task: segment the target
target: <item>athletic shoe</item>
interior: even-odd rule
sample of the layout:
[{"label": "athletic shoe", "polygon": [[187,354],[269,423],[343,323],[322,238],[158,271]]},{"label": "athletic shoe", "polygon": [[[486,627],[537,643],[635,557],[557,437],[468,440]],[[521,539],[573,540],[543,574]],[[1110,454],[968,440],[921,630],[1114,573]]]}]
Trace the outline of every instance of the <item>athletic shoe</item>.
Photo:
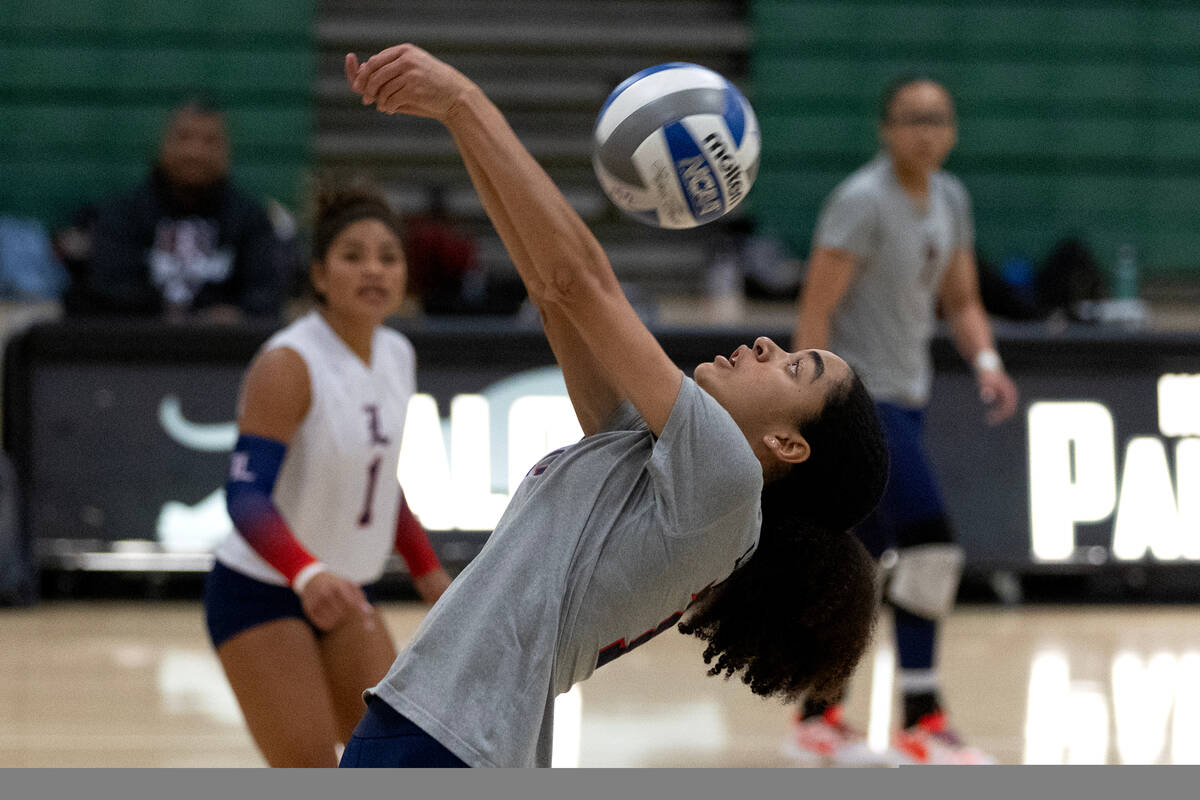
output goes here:
[{"label": "athletic shoe", "polygon": [[965,744],[960,737],[949,728],[945,713],[941,710],[923,716],[916,724],[896,733],[894,746],[908,764],[951,765],[981,765],[997,763],[995,758],[980,750]]},{"label": "athletic shoe", "polygon": [[895,766],[899,761],[899,753],[881,753],[869,748],[864,735],[843,723],[841,706],[830,706],[822,714],[802,719],[797,715],[793,725],[792,735],[786,740],[781,748],[784,754],[801,766],[819,767],[830,766],[848,767]]}]

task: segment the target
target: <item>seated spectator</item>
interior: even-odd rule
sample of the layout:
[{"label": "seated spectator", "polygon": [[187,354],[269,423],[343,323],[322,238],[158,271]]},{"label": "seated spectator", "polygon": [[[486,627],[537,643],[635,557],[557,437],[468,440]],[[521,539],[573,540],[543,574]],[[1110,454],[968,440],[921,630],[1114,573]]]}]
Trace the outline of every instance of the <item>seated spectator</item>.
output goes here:
[{"label": "seated spectator", "polygon": [[477,266],[475,241],[458,230],[451,222],[445,199],[445,190],[439,186],[429,188],[427,208],[424,213],[410,217],[406,222],[404,244],[408,264],[409,282],[407,292],[418,299],[424,312],[431,315],[469,313],[477,311],[482,302],[483,276]]},{"label": "seated spectator", "polygon": [[286,248],[275,233],[264,207],[234,187],[231,181],[229,144],[224,114],[211,103],[191,100],[172,111],[156,160],[146,181],[132,192],[100,207],[80,295],[70,306],[72,311],[232,322],[248,317],[278,317],[285,295]]}]

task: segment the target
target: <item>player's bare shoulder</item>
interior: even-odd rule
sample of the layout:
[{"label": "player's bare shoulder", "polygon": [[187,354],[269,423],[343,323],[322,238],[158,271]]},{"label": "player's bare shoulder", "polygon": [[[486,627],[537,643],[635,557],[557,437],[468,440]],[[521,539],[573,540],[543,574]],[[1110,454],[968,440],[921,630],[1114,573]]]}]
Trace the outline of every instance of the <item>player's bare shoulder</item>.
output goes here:
[{"label": "player's bare shoulder", "polygon": [[248,369],[244,379],[238,405],[238,424],[240,432],[264,436],[287,442],[308,413],[311,402],[311,382],[306,360],[295,350],[285,345],[260,351]]}]

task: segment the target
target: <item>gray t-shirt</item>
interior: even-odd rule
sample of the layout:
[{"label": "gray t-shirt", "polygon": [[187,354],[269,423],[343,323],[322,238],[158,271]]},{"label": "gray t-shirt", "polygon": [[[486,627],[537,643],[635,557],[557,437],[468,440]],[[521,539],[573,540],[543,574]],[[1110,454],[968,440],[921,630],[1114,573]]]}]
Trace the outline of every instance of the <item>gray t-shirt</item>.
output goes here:
[{"label": "gray t-shirt", "polygon": [[874,399],[916,408],[926,405],[933,378],[929,344],[935,325],[935,300],[943,277],[955,253],[973,246],[974,233],[968,193],[960,181],[946,172],[937,172],[930,178],[928,210],[921,211],[898,183],[889,156],[882,154],[845,179],[826,200],[814,236],[814,246],[844,249],[856,255],[857,273],[833,315],[829,347],[856,368]]},{"label": "gray t-shirt", "polygon": [[554,698],[607,662],[670,627],[701,590],[726,578],[755,548],[761,522],[762,468],[740,429],[724,409],[690,379],[685,377],[668,420],[657,441],[630,404],[622,405],[603,430],[544,457],[525,477],[486,545],[428,613],[411,642],[379,685],[370,690],[472,766],[550,766]]}]

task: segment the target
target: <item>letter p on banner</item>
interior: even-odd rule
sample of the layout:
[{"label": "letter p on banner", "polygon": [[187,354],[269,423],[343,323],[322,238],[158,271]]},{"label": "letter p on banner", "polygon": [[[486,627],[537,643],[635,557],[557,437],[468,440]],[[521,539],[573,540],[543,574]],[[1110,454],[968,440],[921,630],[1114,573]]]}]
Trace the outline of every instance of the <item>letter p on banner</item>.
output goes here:
[{"label": "letter p on banner", "polygon": [[1116,500],[1116,472],[1113,419],[1107,408],[1097,402],[1036,402],[1031,405],[1027,415],[1030,495],[1031,550],[1035,558],[1042,561],[1067,560],[1075,549],[1075,522],[1097,522],[1113,513]]}]

